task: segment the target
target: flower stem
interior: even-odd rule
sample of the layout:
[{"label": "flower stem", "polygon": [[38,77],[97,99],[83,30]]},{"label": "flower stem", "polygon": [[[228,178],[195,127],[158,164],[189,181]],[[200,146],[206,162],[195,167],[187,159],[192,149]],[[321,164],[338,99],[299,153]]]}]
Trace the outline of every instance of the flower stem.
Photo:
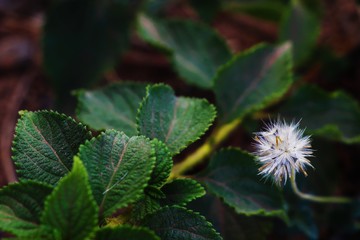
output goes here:
[{"label": "flower stem", "polygon": [[299,196],[300,198],[311,201],[315,202],[324,203],[350,203],[351,201],[351,199],[344,197],[334,197],[322,196],[318,196],[301,192],[298,188],[295,180],[296,174],[295,169],[292,169],[292,174],[290,179],[292,188],[295,194]]},{"label": "flower stem", "polygon": [[211,135],[202,146],[197,149],[197,150],[182,161],[174,166],[170,176],[170,180],[171,179],[179,177],[184,173],[200,163],[206,159],[216,148],[218,146],[240,125],[242,119],[237,119],[229,123],[221,126],[215,129]]}]

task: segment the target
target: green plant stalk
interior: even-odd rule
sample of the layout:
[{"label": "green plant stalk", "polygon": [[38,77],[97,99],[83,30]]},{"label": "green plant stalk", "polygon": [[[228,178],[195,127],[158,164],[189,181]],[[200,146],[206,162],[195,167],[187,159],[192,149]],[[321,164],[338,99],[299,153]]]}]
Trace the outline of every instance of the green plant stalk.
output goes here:
[{"label": "green plant stalk", "polygon": [[295,194],[301,198],[307,200],[314,202],[323,203],[350,203],[351,201],[351,199],[344,197],[334,197],[322,196],[318,196],[301,192],[298,188],[296,182],[296,174],[295,169],[292,169],[292,173],[290,179],[292,188]]},{"label": "green plant stalk", "polygon": [[240,125],[242,119],[237,119],[229,123],[221,126],[220,126],[214,130],[210,137],[206,141],[206,142],[193,153],[187,157],[181,162],[174,166],[170,175],[170,179],[178,178],[183,174],[205,160],[216,148],[218,146]]}]

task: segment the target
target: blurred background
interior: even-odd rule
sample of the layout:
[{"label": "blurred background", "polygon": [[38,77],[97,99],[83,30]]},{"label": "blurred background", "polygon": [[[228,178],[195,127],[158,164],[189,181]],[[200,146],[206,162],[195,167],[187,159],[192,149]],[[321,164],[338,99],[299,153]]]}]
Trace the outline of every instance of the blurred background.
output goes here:
[{"label": "blurred background", "polygon": [[[213,93],[198,86],[187,84],[174,70],[167,52],[151,45],[139,36],[137,28],[139,21],[138,14],[142,13],[162,19],[187,19],[205,24],[216,30],[226,42],[234,55],[259,43],[279,43],[286,40],[292,40],[294,48],[294,74],[296,81],[294,85],[308,83],[315,85],[327,92],[341,90],[355,100],[357,109],[360,98],[360,1],[352,0],[222,0],[116,0],[112,1],[90,0],[0,0],[0,187],[16,180],[16,176],[11,159],[11,144],[19,110],[53,109],[74,116],[76,101],[70,92],[80,88],[94,89],[118,81],[164,82],[172,86],[178,95],[201,97],[214,101]],[[302,187],[323,194],[337,194],[355,197],[359,196],[360,183],[359,166],[360,149],[357,141],[350,144],[328,138],[314,138],[314,149],[323,149],[316,154],[318,159],[324,160],[321,164],[315,161],[316,172],[310,174]],[[316,238],[325,239],[359,239],[360,235],[345,221],[332,221],[332,216],[340,216],[352,222],[355,213],[357,220],[360,213],[355,210],[344,210],[334,205],[333,208],[317,207],[315,212],[299,217],[299,226],[290,237],[280,231],[274,230],[269,234],[271,239],[285,238],[294,239]],[[258,116],[251,116],[224,145],[239,146],[248,150],[251,140],[251,132],[262,124]],[[233,216],[228,218],[228,223],[237,223],[246,221],[240,216]],[[316,214],[315,224],[302,219],[312,214]],[[201,141],[190,147],[179,159],[200,145]],[[277,113],[276,106],[261,114]],[[257,239],[254,237],[238,239]],[[360,113],[355,118],[360,120]],[[223,211],[230,211],[223,206]],[[304,206],[304,213],[309,210]],[[212,206],[221,204],[214,202]]]}]

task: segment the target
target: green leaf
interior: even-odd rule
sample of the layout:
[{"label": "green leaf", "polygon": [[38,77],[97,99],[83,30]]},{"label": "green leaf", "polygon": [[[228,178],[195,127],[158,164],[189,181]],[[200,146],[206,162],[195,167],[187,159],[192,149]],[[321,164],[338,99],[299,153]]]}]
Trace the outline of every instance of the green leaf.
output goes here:
[{"label": "green leaf", "polygon": [[215,87],[214,89],[221,119],[224,122],[230,122],[235,119],[244,117],[245,115],[264,108],[274,101],[281,97],[287,90],[292,82],[291,67],[291,49],[289,43],[276,47],[265,45],[258,46],[236,56],[229,62],[219,70],[218,74],[215,81]]},{"label": "green leaf", "polygon": [[265,182],[258,174],[258,168],[255,163],[255,158],[249,154],[236,149],[227,149],[216,153],[212,158],[208,167],[199,175],[199,179],[205,184],[208,190],[224,200],[225,203],[234,208],[237,213],[248,215],[279,216],[286,219],[283,200],[281,192],[275,185],[270,182]]},{"label": "green leaf", "polygon": [[76,93],[78,100],[77,111],[77,115],[80,120],[88,125],[93,129],[97,130],[110,129],[114,129],[119,130],[130,136],[136,135],[137,132],[136,127],[136,117],[138,108],[146,93],[146,84],[138,83],[117,83],[98,90],[86,91],[81,90]]},{"label": "green leaf", "polygon": [[221,235],[224,239],[249,240],[264,240],[269,239],[269,235],[271,232],[274,219],[265,217],[257,216],[246,216],[242,214],[237,214],[233,209],[226,205],[217,197],[213,195],[208,194],[201,198],[189,203],[188,207],[196,211],[198,211],[202,214],[213,224],[215,229],[219,231]]},{"label": "green leaf", "polygon": [[281,1],[268,0],[262,1],[257,1],[251,0],[249,1],[228,1],[223,8],[236,13],[240,12],[240,13],[248,15],[253,16],[258,19],[263,19],[269,21],[278,22],[281,20],[281,16],[285,9],[286,9],[286,5]]},{"label": "green leaf", "polygon": [[142,225],[146,226],[155,231],[156,234],[163,240],[203,240],[207,239],[211,240],[222,239],[218,233],[212,227],[211,223],[207,222],[205,218],[199,214],[185,208],[177,206],[173,206],[171,207],[166,207],[162,208],[156,212],[148,216],[142,221]]},{"label": "green leaf", "polygon": [[327,93],[317,87],[309,85],[305,85],[296,91],[293,96],[289,98],[284,105],[280,107],[279,111],[281,116],[287,119],[302,119],[301,124],[306,127],[307,134],[308,133],[321,136],[332,140],[345,142],[351,144],[360,142],[360,109],[358,103],[352,98],[343,92],[339,91],[331,93]]},{"label": "green leaf", "polygon": [[167,180],[170,174],[173,164],[171,153],[169,151],[166,145],[162,142],[156,139],[151,140],[153,147],[155,150],[155,155],[156,159],[155,166],[151,175],[151,178],[149,182],[149,185],[156,187],[161,187]]},{"label": "green leaf", "polygon": [[166,184],[161,188],[162,192],[166,195],[166,199],[162,200],[162,204],[169,205],[184,205],[193,200],[197,198],[202,197],[206,193],[204,187],[195,180],[191,179],[187,179],[183,178],[185,179],[177,179],[170,182]]},{"label": "green leaf", "polygon": [[190,84],[203,88],[209,89],[213,87],[213,78],[219,66],[223,64],[231,58],[231,54],[222,38],[212,29],[199,23],[181,20],[172,20],[164,21],[152,19],[142,15],[139,22],[138,32],[143,39],[161,48],[166,48],[171,54],[174,68],[183,79]]},{"label": "green leaf", "polygon": [[216,115],[215,109],[213,105],[208,103],[205,99],[199,99],[180,97],[176,97],[173,90],[168,85],[156,84],[158,85],[149,86],[147,90],[147,95],[141,105],[138,115],[138,126],[139,134],[144,135],[152,139],[156,138],[165,143],[172,154],[177,154],[184,148],[199,138],[206,131],[213,121]]},{"label": "green leaf", "polygon": [[97,226],[98,215],[97,217],[98,208],[92,194],[88,181],[88,175],[81,161],[75,158],[72,170],[68,175],[61,179],[55,189],[46,200],[45,205],[45,209],[41,218],[41,222],[46,225],[56,229],[61,233],[61,239],[83,240],[90,237]]},{"label": "green leaf", "polygon": [[10,184],[0,190],[0,229],[13,234],[24,237],[37,233],[38,231],[40,220],[40,215],[43,209],[45,198],[51,193],[52,189],[51,187],[42,183],[31,181],[22,181],[24,182]]},{"label": "green leaf", "polygon": [[160,238],[152,231],[148,229],[143,227],[139,227],[124,225],[121,226],[113,228],[107,228],[109,227],[102,228],[96,232],[96,240],[160,240]]},{"label": "green leaf", "polygon": [[123,53],[129,44],[131,25],[134,19],[136,7],[139,1],[128,0],[114,1],[101,1],[87,0],[65,1],[56,0],[51,2],[46,15],[46,20],[44,28],[43,39],[44,65],[53,82],[58,94],[62,96],[71,89],[88,86],[102,77],[104,72],[114,67],[121,53]]},{"label": "green leaf", "polygon": [[293,46],[292,50],[293,52],[293,58],[295,63],[302,63],[311,53],[316,44],[317,37],[319,36],[320,30],[320,22],[318,18],[309,11],[302,6],[300,1],[292,1],[292,5],[285,13],[282,19],[279,34],[280,41],[291,41]]},{"label": "green leaf", "polygon": [[73,157],[78,151],[79,145],[92,136],[90,134],[82,124],[76,122],[71,118],[65,115],[50,111],[29,112],[25,111],[20,112],[21,117],[17,123],[13,145],[13,159],[16,165],[18,173],[21,179],[32,179],[48,183],[54,185],[71,169],[73,161]]},{"label": "green leaf", "polygon": [[144,196],[138,201],[133,205],[133,208],[131,214],[131,222],[133,223],[137,223],[146,216],[155,212],[161,208],[161,206],[158,198],[156,198],[153,196],[148,194],[144,194]]},{"label": "green leaf", "polygon": [[154,151],[149,140],[142,136],[127,137],[124,133],[113,130],[107,130],[107,131],[81,146],[79,152],[78,156],[83,162],[89,174],[89,179],[91,187],[97,203],[100,207],[100,213],[106,217],[112,214],[117,209],[124,207],[140,198],[150,178],[151,173],[155,163]]},{"label": "green leaf", "polygon": [[192,6],[194,8],[201,19],[206,22],[212,22],[212,21],[218,12],[221,8],[221,1],[219,0],[207,0],[206,4],[203,4],[203,2],[196,0],[190,0],[190,3]]}]

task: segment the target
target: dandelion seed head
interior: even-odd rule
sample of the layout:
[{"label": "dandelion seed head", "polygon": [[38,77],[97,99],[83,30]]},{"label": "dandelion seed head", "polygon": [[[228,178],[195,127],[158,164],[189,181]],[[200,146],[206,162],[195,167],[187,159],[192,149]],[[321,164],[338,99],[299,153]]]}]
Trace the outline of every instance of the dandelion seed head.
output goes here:
[{"label": "dandelion seed head", "polygon": [[287,124],[285,121],[278,120],[267,124],[266,124],[263,130],[255,133],[255,151],[254,153],[262,166],[259,169],[259,174],[269,178],[271,175],[277,185],[285,184],[287,180],[291,175],[293,168],[296,173],[301,171],[306,177],[307,175],[305,170],[308,166],[313,167],[307,158],[312,156],[313,150],[311,149],[310,138],[309,136],[303,136],[304,130],[299,129],[299,122]]}]

